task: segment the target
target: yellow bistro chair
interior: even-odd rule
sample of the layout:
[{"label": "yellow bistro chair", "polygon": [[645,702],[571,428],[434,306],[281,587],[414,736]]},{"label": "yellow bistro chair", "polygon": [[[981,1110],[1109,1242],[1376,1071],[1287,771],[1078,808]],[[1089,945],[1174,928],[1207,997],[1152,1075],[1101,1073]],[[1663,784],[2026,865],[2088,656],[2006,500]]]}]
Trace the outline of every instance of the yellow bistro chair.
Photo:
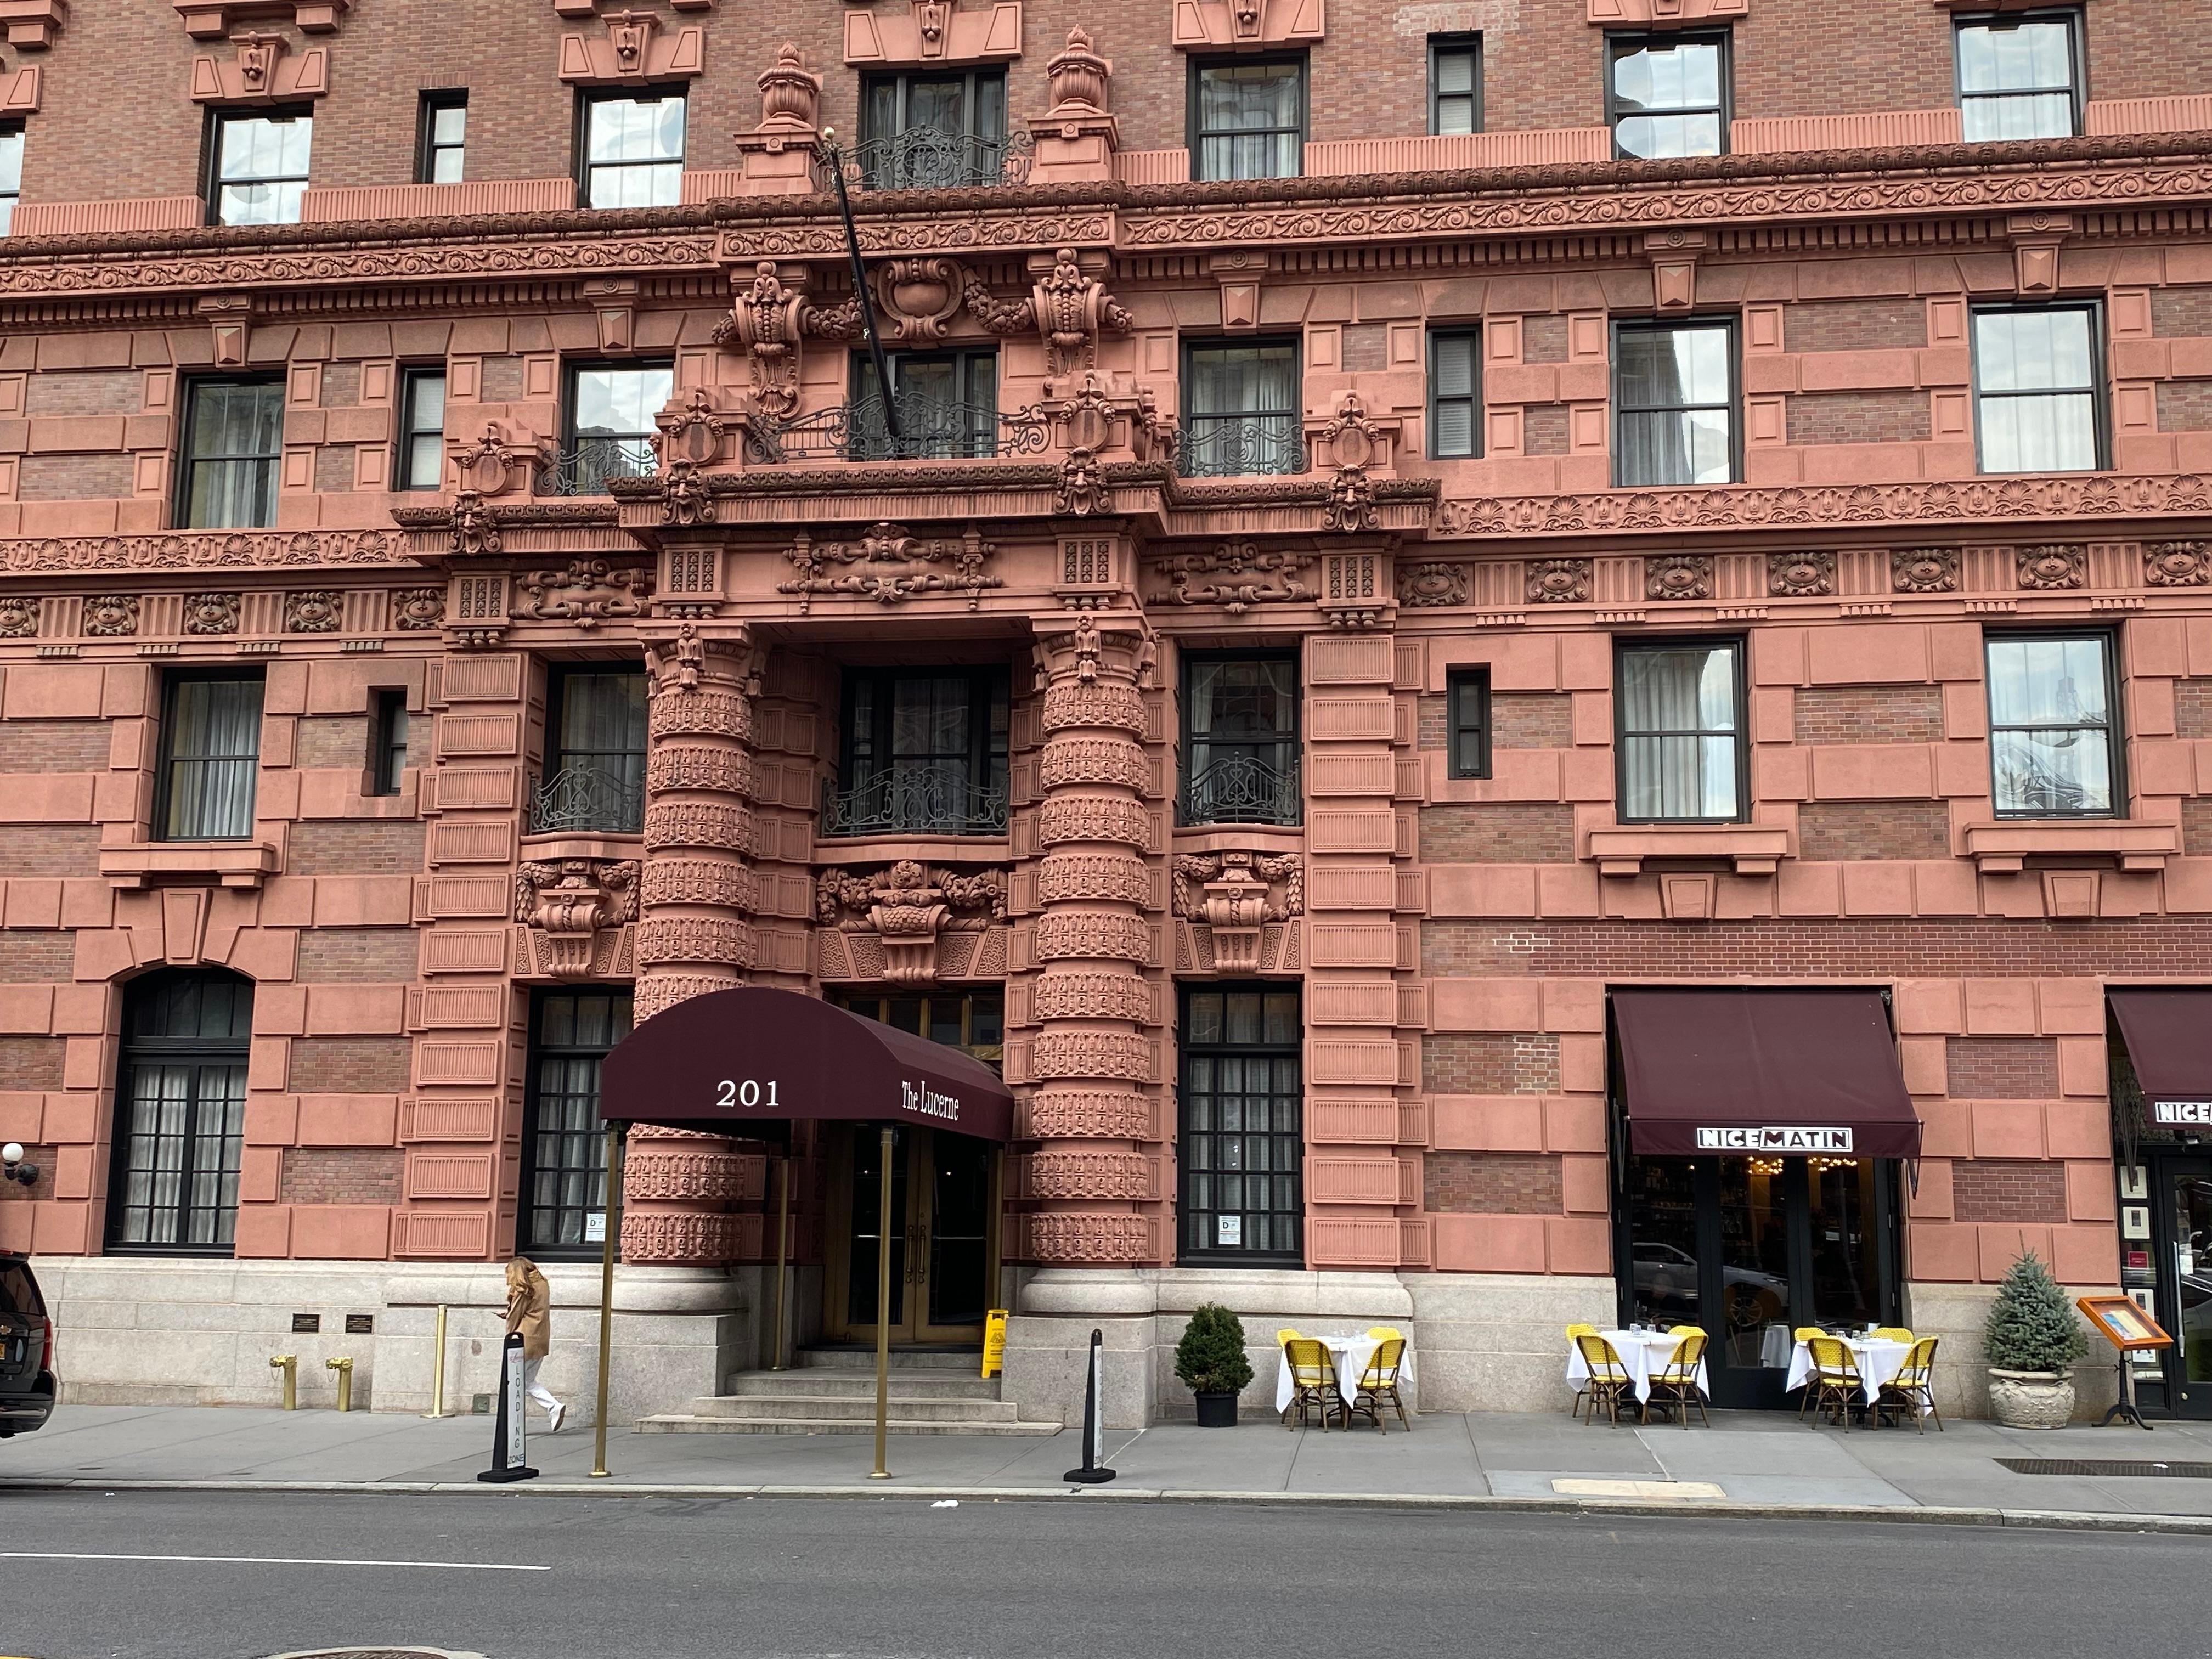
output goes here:
[{"label": "yellow bistro chair", "polygon": [[[1565,1326],[1565,1335],[1571,1346],[1580,1336],[1599,1334],[1597,1328],[1588,1323],[1576,1322]],[[1571,1403],[1571,1417],[1578,1416],[1583,1403],[1587,1395],[1587,1382],[1577,1388]]]},{"label": "yellow bistro chair", "polygon": [[1589,1373],[1582,1399],[1587,1399],[1589,1408],[1588,1422],[1595,1423],[1596,1410],[1607,1408],[1611,1424],[1618,1426],[1620,1405],[1632,1393],[1633,1380],[1618,1352],[1603,1335],[1594,1332],[1574,1338],[1576,1346]]},{"label": "yellow bistro chair", "polygon": [[1911,1344],[1916,1340],[1914,1334],[1909,1328],[1895,1327],[1880,1327],[1874,1331],[1873,1335],[1877,1339]]},{"label": "yellow bistro chair", "polygon": [[1807,1339],[1814,1369],[1806,1384],[1800,1412],[1801,1421],[1808,1407],[1817,1407],[1824,1416],[1849,1428],[1851,1399],[1862,1392],[1863,1380],[1849,1347],[1841,1339],[1821,1332]]},{"label": "yellow bistro chair", "polygon": [[1327,1345],[1316,1339],[1292,1338],[1284,1344],[1285,1362],[1291,1369],[1294,1396],[1282,1413],[1286,1428],[1291,1427],[1291,1412],[1297,1411],[1298,1427],[1306,1425],[1309,1408],[1318,1407],[1324,1432],[1328,1427],[1332,1410],[1341,1411],[1342,1402],[1333,1359]]},{"label": "yellow bistro chair", "polygon": [[1651,1377],[1650,1399],[1645,1403],[1644,1416],[1648,1424],[1652,1404],[1670,1403],[1686,1431],[1688,1411],[1694,1404],[1705,1426],[1711,1426],[1702,1393],[1698,1385],[1698,1371],[1709,1340],[1707,1334],[1698,1327],[1675,1327],[1669,1334],[1680,1338],[1664,1367]]},{"label": "yellow bistro chair", "polygon": [[1939,1339],[1929,1337],[1917,1340],[1899,1373],[1880,1387],[1874,1408],[1876,1416],[1909,1413],[1919,1431],[1924,1435],[1925,1419],[1932,1415],[1941,1433],[1944,1428],[1932,1398],[1932,1369]]},{"label": "yellow bistro chair", "polygon": [[1379,1342],[1396,1339],[1402,1340],[1402,1334],[1395,1327],[1374,1327],[1368,1329],[1365,1334],[1370,1339]]},{"label": "yellow bistro chair", "polygon": [[1295,1340],[1299,1340],[1301,1334],[1292,1328],[1282,1328],[1276,1333],[1279,1344],[1284,1344]]},{"label": "yellow bistro chair", "polygon": [[1394,1335],[1382,1340],[1358,1382],[1355,1397],[1346,1419],[1348,1429],[1351,1416],[1365,1415],[1386,1435],[1388,1428],[1380,1413],[1385,1404],[1395,1409],[1403,1427],[1410,1432],[1410,1422],[1398,1391],[1399,1375],[1406,1344],[1404,1339]]},{"label": "yellow bistro chair", "polygon": [[1794,1341],[1809,1343],[1811,1340],[1827,1334],[1819,1326],[1808,1326],[1796,1328],[1792,1334]]}]

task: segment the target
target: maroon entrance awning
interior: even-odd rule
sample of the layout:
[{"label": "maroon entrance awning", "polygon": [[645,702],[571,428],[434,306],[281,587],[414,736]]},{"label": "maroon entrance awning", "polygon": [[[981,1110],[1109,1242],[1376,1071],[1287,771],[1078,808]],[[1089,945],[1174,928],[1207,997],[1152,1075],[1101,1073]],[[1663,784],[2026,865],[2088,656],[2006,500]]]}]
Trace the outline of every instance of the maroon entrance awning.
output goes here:
[{"label": "maroon entrance awning", "polygon": [[1913,1158],[1919,1155],[1921,1127],[1904,1083],[1882,997],[1875,989],[1632,988],[1613,990],[1612,999],[1621,1050],[1631,1149],[1647,1155],[1738,1154]]},{"label": "maroon entrance awning", "polygon": [[2106,994],[2121,1029],[2152,1122],[2166,1126],[2212,1127],[2212,990],[2187,988],[2113,988]]},{"label": "maroon entrance awning", "polygon": [[645,1021],[605,1057],[599,1114],[603,1120],[647,1123],[737,1136],[793,1120],[886,1121],[951,1131],[1001,1143],[1012,1138],[1013,1103],[1008,1088],[988,1067],[965,1053],[847,1012],[814,997],[777,988],[740,987],[689,999]]}]

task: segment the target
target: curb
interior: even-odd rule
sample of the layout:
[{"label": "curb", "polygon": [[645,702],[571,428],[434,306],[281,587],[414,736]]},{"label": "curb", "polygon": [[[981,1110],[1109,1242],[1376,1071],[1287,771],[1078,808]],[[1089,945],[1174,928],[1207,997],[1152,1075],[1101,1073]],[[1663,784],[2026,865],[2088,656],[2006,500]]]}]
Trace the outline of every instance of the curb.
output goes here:
[{"label": "curb", "polygon": [[2212,1536],[2212,1516],[2026,1510],[1959,1506],[1797,1505],[1702,1499],[1662,1500],[1508,1497],[1479,1494],[1339,1493],[1218,1491],[1103,1486],[1088,1488],[937,1486],[903,1486],[890,1490],[855,1486],[647,1483],[617,1486],[544,1481],[529,1485],[494,1486],[472,1482],[21,1479],[0,1478],[0,1492],[168,1492],[429,1496],[827,1499],[891,1502],[898,1499],[1004,1502],[1169,1503],[1253,1506],[1384,1509],[1582,1516],[1706,1516],[1735,1520],[1808,1520]]}]

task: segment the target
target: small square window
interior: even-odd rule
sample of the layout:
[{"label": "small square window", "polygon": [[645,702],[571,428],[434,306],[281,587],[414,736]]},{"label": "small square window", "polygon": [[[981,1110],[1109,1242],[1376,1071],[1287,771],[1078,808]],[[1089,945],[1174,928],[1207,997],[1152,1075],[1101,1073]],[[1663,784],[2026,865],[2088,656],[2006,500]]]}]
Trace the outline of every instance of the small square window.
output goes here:
[{"label": "small square window", "polygon": [[468,94],[465,89],[441,89],[422,93],[420,104],[417,168],[417,183],[449,184],[462,182],[465,173]]},{"label": "small square window", "polygon": [[1728,483],[1735,477],[1735,344],[1733,322],[1719,320],[1671,325],[1641,323],[1617,325],[1615,332],[1614,392],[1616,432],[1614,469],[1617,487]]},{"label": "small square window", "polygon": [[2102,633],[1992,635],[1986,641],[1990,736],[1995,812],[2002,817],[2118,817],[2125,812],[2125,794],[2119,775],[2122,746],[2117,715],[2119,701],[2111,634]]},{"label": "small square window", "polygon": [[1486,779],[1491,775],[1491,738],[1488,671],[1483,668],[1451,671],[1447,677],[1446,712],[1449,776],[1463,779]]},{"label": "small square window", "polygon": [[434,490],[441,487],[443,473],[447,374],[443,367],[405,370],[403,383],[403,428],[400,441],[398,484],[403,489]]},{"label": "small square window", "polygon": [[654,95],[586,96],[583,104],[582,184],[585,205],[594,210],[674,205],[679,203],[686,137],[686,98],[679,91]]},{"label": "small square window", "polygon": [[1957,85],[1965,141],[1971,143],[2073,137],[2081,131],[2081,13],[2066,11],[1960,19],[1954,38]]},{"label": "small square window", "polygon": [[2087,304],[1983,308],[1972,317],[1978,470],[1985,474],[2095,470],[2106,465],[2099,306]]},{"label": "small square window", "polygon": [[1729,112],[1729,40],[1727,35],[1613,36],[1607,40],[1607,118],[1614,135],[1616,155],[1625,158],[1668,158],[1721,155],[1727,150]]},{"label": "small square window", "polygon": [[1480,432],[1482,416],[1480,375],[1480,332],[1474,329],[1432,330],[1430,337],[1430,453],[1436,458],[1471,458],[1481,454]]},{"label": "small square window", "polygon": [[294,223],[300,221],[301,199],[308,181],[313,128],[313,113],[302,110],[286,112],[214,112],[209,148],[210,176],[206,193],[210,223],[226,226]]},{"label": "small square window", "polygon": [[1433,34],[1429,37],[1430,133],[1436,135],[1473,134],[1482,131],[1480,39],[1477,34]]},{"label": "small square window", "polygon": [[374,692],[370,725],[372,793],[381,798],[400,794],[404,774],[409,763],[409,718],[404,690],[387,689]]},{"label": "small square window", "polygon": [[1246,180],[1301,176],[1307,114],[1306,58],[1300,57],[1208,63],[1194,60],[1190,71],[1188,134],[1193,179],[1201,180]]}]

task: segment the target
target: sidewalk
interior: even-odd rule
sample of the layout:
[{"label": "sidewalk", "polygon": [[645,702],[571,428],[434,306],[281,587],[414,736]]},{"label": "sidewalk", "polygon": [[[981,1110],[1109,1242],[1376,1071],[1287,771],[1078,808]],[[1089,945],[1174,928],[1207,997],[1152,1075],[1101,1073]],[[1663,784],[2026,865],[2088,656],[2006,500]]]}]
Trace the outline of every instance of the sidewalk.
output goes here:
[{"label": "sidewalk", "polygon": [[[2212,1533],[2212,1479],[2139,1474],[2014,1473],[1996,1459],[2166,1462],[2212,1470],[2212,1424],[2161,1423],[2154,1433],[2114,1428],[2027,1433],[1977,1420],[1949,1424],[1945,1433],[1808,1428],[1786,1414],[1714,1413],[1712,1428],[1587,1426],[1559,1415],[1420,1415],[1410,1432],[1287,1431],[1264,1418],[1224,1432],[1177,1423],[1105,1437],[1117,1480],[1085,1495],[1292,1502],[1381,1502],[1523,1509],[1623,1507],[2051,1525],[2160,1526]],[[0,1443],[0,1486],[186,1485],[198,1487],[617,1493],[715,1492],[726,1495],[1037,1497],[1069,1492],[1064,1472],[1082,1461],[1077,1432],[1026,1440],[960,1435],[892,1437],[890,1483],[871,1481],[869,1437],[611,1433],[608,1480],[589,1480],[593,1437],[587,1428],[531,1437],[530,1457],[542,1478],[525,1486],[481,1486],[473,1475],[489,1462],[490,1419],[276,1410],[65,1406],[45,1430]]]}]

